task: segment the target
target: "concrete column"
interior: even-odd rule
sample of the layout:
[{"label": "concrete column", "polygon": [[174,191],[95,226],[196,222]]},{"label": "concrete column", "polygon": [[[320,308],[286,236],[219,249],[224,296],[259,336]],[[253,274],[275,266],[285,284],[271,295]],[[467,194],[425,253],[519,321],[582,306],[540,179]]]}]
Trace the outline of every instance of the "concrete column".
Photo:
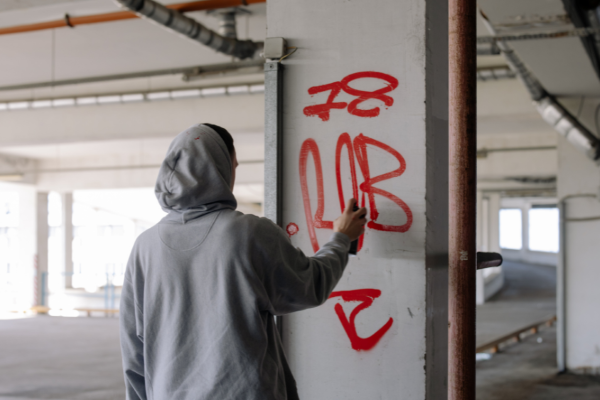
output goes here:
[{"label": "concrete column", "polygon": [[490,193],[489,196],[489,237],[488,247],[487,251],[492,252],[500,252],[499,237],[499,222],[500,200],[500,193]]},{"label": "concrete column", "polygon": [[48,218],[48,192],[38,192],[36,202],[36,249],[36,257],[35,306],[47,306],[48,280],[47,271],[48,273],[48,237],[49,233]]},{"label": "concrete column", "polygon": [[[487,226],[484,221],[486,216],[483,211],[483,194],[480,190],[477,193],[477,233],[476,237],[477,251],[484,251],[483,248],[484,245],[483,240],[484,235],[483,231]],[[485,284],[483,276],[483,271],[479,270],[476,274],[476,302],[478,305],[485,303]]]},{"label": "concrete column", "polygon": [[483,243],[483,227],[484,223],[483,202],[483,194],[481,191],[477,191],[477,206],[476,210],[477,214],[477,230],[476,241],[477,251],[482,251]]},{"label": "concrete column", "polygon": [[558,289],[557,298],[559,313],[558,360],[560,369],[567,369],[576,373],[595,374],[600,375],[600,320],[597,309],[600,302],[600,292],[597,287],[600,279],[598,236],[600,238],[600,220],[592,219],[600,215],[599,189],[600,171],[595,164],[579,152],[563,138],[559,136],[558,145],[559,167],[557,179],[558,199],[564,199],[566,207],[564,237],[561,241],[563,245],[560,255],[565,258],[558,271]]},{"label": "concrete column", "polygon": [[489,198],[485,197],[487,198],[483,198],[482,203],[482,244],[481,251],[488,252],[489,248],[490,215],[489,206]]},{"label": "concrete column", "polygon": [[528,212],[531,207],[530,201],[521,206],[522,218],[522,243],[521,256],[523,260],[527,260],[527,253],[529,250],[529,216]]},{"label": "concrete column", "polygon": [[64,280],[65,288],[72,288],[73,262],[72,253],[73,231],[72,217],[73,209],[73,196],[71,192],[61,194],[62,206],[62,222],[63,248],[64,256],[63,254],[64,266]]},{"label": "concrete column", "polygon": [[[384,0],[329,1],[325,7],[322,0],[284,0],[267,2],[267,38],[286,37],[288,45],[303,48],[284,60],[282,108],[267,96],[267,120],[283,111],[283,226],[298,227],[297,233],[291,237],[292,244],[308,254],[318,251],[331,235],[331,223],[341,212],[340,201],[354,197],[367,202],[369,222],[360,251],[350,261],[333,297],[321,307],[284,316],[282,337],[290,366],[294,372],[300,397],[313,400],[330,399],[445,399],[448,392],[448,153],[448,1]],[[464,255],[476,271],[472,248]],[[350,323],[346,323],[368,304],[372,305]],[[373,186],[363,183],[370,173]]]}]

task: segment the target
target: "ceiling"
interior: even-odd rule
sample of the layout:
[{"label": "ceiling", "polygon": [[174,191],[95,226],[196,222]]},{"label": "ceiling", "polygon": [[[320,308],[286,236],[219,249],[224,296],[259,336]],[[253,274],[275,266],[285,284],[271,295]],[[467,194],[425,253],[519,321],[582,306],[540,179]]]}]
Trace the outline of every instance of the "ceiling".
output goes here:
[{"label": "ceiling", "polygon": [[2,0],[0,3],[0,12],[38,7],[52,5],[68,3],[85,1],[87,0]]},{"label": "ceiling", "polygon": [[[146,20],[138,19],[78,26],[6,35],[0,35],[0,46],[2,53],[0,60],[0,86],[20,84],[154,70],[228,62],[232,59],[189,39],[182,37]],[[66,13],[72,16],[78,16],[112,12],[121,10],[113,0],[48,1],[13,1],[5,4],[6,0],[2,0],[0,10],[0,27],[6,27],[62,19]],[[266,8],[263,3],[246,7],[252,15],[238,17],[238,36],[242,39],[264,40],[266,32]],[[195,12],[185,14],[200,21],[211,29],[217,29],[218,21],[204,12]],[[163,4],[178,3],[182,0],[162,0]]]},{"label": "ceiling", "polygon": [[[516,41],[508,43],[538,79],[548,92],[558,97],[581,96],[600,96],[600,82],[586,53],[579,37],[568,37],[557,39],[543,39]],[[512,34],[540,32],[552,32],[560,30],[571,30],[575,28],[569,21],[561,0],[478,0],[478,6],[487,16],[493,25],[503,29],[498,29],[498,34]],[[481,20],[478,27],[478,35],[490,35],[481,24]]]}]

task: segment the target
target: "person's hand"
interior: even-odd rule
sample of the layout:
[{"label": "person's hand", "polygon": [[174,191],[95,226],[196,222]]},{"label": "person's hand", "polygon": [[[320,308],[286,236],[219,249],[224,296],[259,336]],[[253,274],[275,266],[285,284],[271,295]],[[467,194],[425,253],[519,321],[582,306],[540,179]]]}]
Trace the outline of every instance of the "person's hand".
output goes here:
[{"label": "person's hand", "polygon": [[357,240],[359,236],[363,234],[365,229],[364,226],[367,222],[366,218],[367,208],[360,208],[356,211],[353,211],[356,200],[352,197],[348,202],[343,214],[334,221],[334,232],[339,232],[347,235],[351,241]]}]

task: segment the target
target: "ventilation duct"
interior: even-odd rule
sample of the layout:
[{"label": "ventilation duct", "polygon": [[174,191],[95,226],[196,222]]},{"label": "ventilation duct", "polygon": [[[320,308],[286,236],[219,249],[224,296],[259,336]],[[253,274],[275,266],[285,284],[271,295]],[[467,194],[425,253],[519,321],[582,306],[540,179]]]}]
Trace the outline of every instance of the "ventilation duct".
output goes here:
[{"label": "ventilation duct", "polygon": [[[584,153],[591,159],[600,164],[600,140],[591,132],[581,124],[577,118],[570,113],[551,95],[546,91],[537,79],[525,65],[505,41],[501,40],[496,42],[498,47],[504,56],[507,63],[523,83],[527,89],[538,111],[544,120],[579,150]],[[484,13],[480,11],[481,16],[484,23],[492,35],[496,35],[495,29],[487,18]]]},{"label": "ventilation duct", "polygon": [[170,9],[155,1],[151,0],[115,0],[121,5],[136,13],[138,15],[149,19],[165,27],[177,32],[203,44],[221,53],[242,59],[251,58],[258,58],[263,46],[263,42],[254,42],[250,40],[240,40],[230,37],[225,37],[207,28],[195,20],[185,16],[176,10]]}]

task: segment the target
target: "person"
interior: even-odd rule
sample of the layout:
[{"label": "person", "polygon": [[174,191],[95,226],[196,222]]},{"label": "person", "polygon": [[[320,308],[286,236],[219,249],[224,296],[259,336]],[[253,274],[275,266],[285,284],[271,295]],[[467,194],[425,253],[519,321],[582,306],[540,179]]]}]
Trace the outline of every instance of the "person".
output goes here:
[{"label": "person", "polygon": [[331,239],[311,258],[292,245],[285,232],[269,220],[235,211],[237,203],[232,191],[235,181],[235,170],[238,165],[231,135],[223,128],[209,124],[197,124],[182,132],[174,139],[160,168],[155,188],[155,194],[162,208],[168,213],[159,223],[142,233],[135,242],[127,266],[121,296],[120,314],[121,344],[127,399],[286,400],[298,399],[296,385],[287,363],[273,316],[278,316],[318,306],[325,302],[341,277],[347,263],[350,243],[364,232],[366,209],[352,211],[355,200],[350,200],[343,213],[335,222]]}]

